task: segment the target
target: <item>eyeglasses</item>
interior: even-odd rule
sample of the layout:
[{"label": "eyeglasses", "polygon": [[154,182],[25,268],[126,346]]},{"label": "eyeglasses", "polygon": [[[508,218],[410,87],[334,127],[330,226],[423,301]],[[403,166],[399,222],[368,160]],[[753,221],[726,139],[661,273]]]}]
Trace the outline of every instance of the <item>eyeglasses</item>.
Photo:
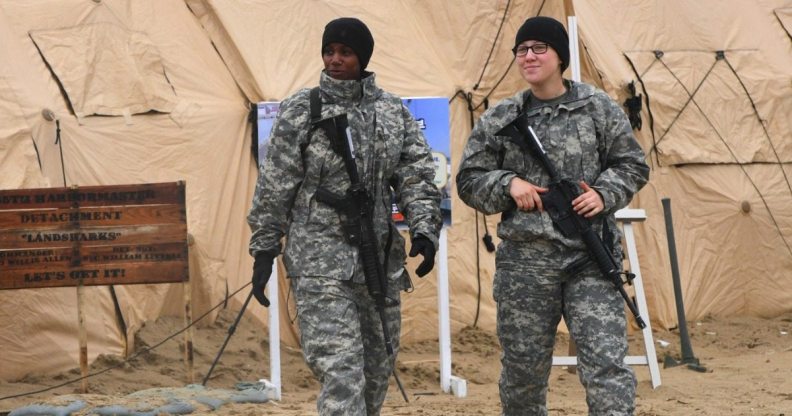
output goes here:
[{"label": "eyeglasses", "polygon": [[538,55],[546,53],[549,45],[546,43],[536,43],[530,46],[521,45],[515,48],[514,52],[516,56],[521,57],[526,56],[529,50],[534,53],[532,54]]}]

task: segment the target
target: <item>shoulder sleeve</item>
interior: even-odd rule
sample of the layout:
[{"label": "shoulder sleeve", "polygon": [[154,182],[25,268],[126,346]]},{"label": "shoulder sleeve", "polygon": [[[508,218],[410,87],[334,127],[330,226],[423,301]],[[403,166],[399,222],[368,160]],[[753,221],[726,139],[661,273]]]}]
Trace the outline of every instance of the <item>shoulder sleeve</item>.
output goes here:
[{"label": "shoulder sleeve", "polygon": [[647,182],[649,177],[649,168],[645,160],[645,154],[634,136],[627,116],[614,100],[601,91],[594,95],[595,105],[598,110],[598,122],[601,126],[605,144],[602,171],[592,186],[602,195],[605,206],[605,213],[611,214],[618,210],[627,206],[635,193],[639,191]]},{"label": "shoulder sleeve", "polygon": [[288,98],[281,103],[278,114],[275,120],[268,140],[266,156],[259,169],[259,174],[251,208],[246,219],[252,231],[249,249],[252,256],[259,252],[279,253],[281,249],[280,241],[286,230],[295,196],[305,174],[301,153],[301,149],[308,139],[309,112],[308,93],[307,88]]},{"label": "shoulder sleeve", "polygon": [[504,125],[508,123],[507,109],[500,106],[495,106],[483,114],[476,123],[466,143],[456,180],[457,189],[460,199],[468,205],[488,215],[505,211],[515,206],[512,199],[503,189],[517,174],[512,171],[502,169],[499,156],[503,149],[502,139],[494,135],[498,125]]},{"label": "shoulder sleeve", "polygon": [[440,192],[434,184],[434,163],[430,149],[423,134],[406,106],[396,97],[398,101],[399,121],[403,126],[404,135],[400,158],[391,181],[396,194],[397,204],[403,213],[410,228],[410,234],[412,238],[422,235],[437,243],[442,222],[440,210]]}]

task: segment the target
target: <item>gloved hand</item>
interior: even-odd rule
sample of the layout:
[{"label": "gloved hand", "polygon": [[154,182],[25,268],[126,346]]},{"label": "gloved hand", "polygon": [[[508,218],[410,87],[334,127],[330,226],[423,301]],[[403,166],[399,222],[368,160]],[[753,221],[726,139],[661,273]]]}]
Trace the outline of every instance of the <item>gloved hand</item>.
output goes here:
[{"label": "gloved hand", "polygon": [[411,257],[415,257],[420,253],[424,259],[415,271],[418,276],[422,277],[429,273],[434,268],[436,250],[433,243],[427,238],[422,236],[418,236],[413,239],[411,249],[409,255]]},{"label": "gloved hand", "polygon": [[258,302],[263,306],[267,307],[271,304],[264,293],[264,289],[270,277],[272,271],[274,256],[265,252],[261,252],[256,255],[253,268],[252,283],[252,292]]}]

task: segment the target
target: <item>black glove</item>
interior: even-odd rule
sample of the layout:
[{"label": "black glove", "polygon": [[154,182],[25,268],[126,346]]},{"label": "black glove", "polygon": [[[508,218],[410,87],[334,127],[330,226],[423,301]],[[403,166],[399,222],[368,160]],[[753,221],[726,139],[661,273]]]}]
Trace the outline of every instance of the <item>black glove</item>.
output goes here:
[{"label": "black glove", "polygon": [[253,268],[252,283],[252,293],[260,304],[267,307],[271,304],[264,293],[264,289],[270,277],[272,271],[274,256],[265,252],[263,252],[256,255]]},{"label": "black glove", "polygon": [[412,246],[409,255],[411,257],[415,257],[420,253],[424,259],[415,271],[418,276],[422,277],[429,273],[434,268],[436,250],[434,245],[427,237],[419,236],[412,240]]}]

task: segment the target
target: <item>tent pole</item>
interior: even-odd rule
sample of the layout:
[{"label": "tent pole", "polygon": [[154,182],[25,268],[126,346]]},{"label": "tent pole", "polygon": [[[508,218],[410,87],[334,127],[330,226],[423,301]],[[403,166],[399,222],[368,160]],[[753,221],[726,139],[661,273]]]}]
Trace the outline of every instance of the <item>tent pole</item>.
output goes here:
[{"label": "tent pole", "polygon": [[700,365],[699,360],[694,356],[687,328],[681,286],[676,250],[670,201],[669,197],[661,200],[665,217],[665,221],[672,275],[680,336],[682,354],[682,358],[681,362],[674,360],[670,355],[666,355],[664,362],[664,368],[685,364],[690,369],[701,372],[706,372],[706,368]]},{"label": "tent pole", "polygon": [[[571,0],[565,0],[564,4],[564,8],[567,20],[568,33],[569,39],[570,59],[569,68],[573,82],[581,82],[580,70],[578,33],[576,16],[574,14],[574,9]],[[576,344],[570,333],[568,348],[568,356],[577,356],[577,351]],[[567,372],[572,373],[576,373],[576,365],[571,365],[567,367]]]}]

